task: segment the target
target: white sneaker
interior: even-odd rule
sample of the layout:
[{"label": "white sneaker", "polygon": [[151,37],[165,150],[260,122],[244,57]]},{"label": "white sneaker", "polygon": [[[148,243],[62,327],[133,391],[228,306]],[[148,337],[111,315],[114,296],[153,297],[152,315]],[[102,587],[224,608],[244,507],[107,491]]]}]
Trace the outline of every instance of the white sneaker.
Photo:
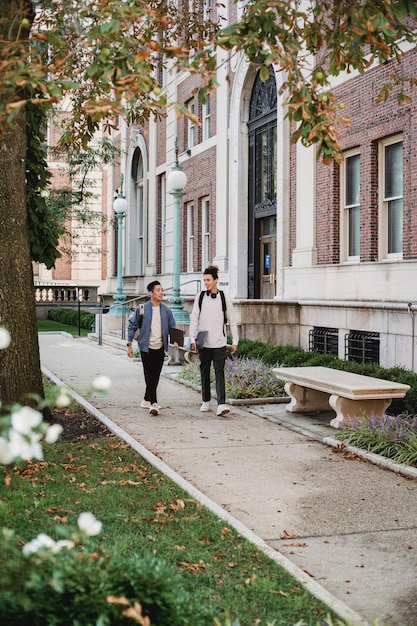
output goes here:
[{"label": "white sneaker", "polygon": [[150,401],[147,401],[143,399],[140,406],[142,407],[140,408],[145,408],[149,409],[151,406],[151,405]]},{"label": "white sneaker", "polygon": [[159,408],[160,408],[158,404],[154,403],[150,406],[149,413],[152,415],[158,415],[159,413]]},{"label": "white sneaker", "polygon": [[216,414],[219,416],[225,415],[230,412],[230,410],[228,406],[224,404],[219,404],[221,405],[218,405]]},{"label": "white sneaker", "polygon": [[203,412],[208,412],[210,409],[210,402],[203,402],[200,408],[200,411]]}]

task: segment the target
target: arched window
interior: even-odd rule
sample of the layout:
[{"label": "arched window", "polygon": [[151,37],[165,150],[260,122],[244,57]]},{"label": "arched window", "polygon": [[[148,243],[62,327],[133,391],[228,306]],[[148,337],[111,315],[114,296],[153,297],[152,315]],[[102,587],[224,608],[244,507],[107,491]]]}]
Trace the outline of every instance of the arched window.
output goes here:
[{"label": "arched window", "polygon": [[277,88],[273,68],[269,66],[269,79],[265,82],[261,81],[258,74],[255,80],[252,92],[248,125],[249,149],[248,213],[249,218],[248,231],[249,235],[248,248],[248,263],[249,269],[248,298],[273,298],[275,294],[276,250],[277,141]]},{"label": "arched window", "polygon": [[144,228],[145,206],[145,187],[144,166],[142,153],[140,149],[136,148],[133,155],[131,169],[132,186],[131,184],[132,193],[130,207],[128,241],[128,273],[131,275],[143,275],[144,271]]}]

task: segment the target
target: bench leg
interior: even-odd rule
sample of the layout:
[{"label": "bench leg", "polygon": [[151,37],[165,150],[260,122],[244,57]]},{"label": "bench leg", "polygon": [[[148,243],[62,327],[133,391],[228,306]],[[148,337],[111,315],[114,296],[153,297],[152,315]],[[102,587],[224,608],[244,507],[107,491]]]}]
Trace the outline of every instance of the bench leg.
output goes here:
[{"label": "bench leg", "polygon": [[386,410],[391,403],[392,399],[382,399],[354,400],[348,399],[335,395],[331,395],[329,399],[329,404],[336,412],[336,417],[330,421],[330,425],[336,428],[341,428],[348,425],[350,417],[356,418],[361,417],[364,415],[378,417],[382,418]]},{"label": "bench leg", "polygon": [[184,354],[184,362],[187,364],[195,363],[199,363],[200,362],[199,355],[197,351],[186,351]]},{"label": "bench leg", "polygon": [[183,351],[182,351],[178,348],[170,344],[169,345],[168,350],[168,354],[170,358],[168,365],[182,365],[184,364],[184,360]]},{"label": "bench leg", "polygon": [[290,398],[290,403],[286,405],[286,410],[290,412],[329,411],[329,394],[298,385],[291,382],[287,382],[284,387],[285,391]]}]

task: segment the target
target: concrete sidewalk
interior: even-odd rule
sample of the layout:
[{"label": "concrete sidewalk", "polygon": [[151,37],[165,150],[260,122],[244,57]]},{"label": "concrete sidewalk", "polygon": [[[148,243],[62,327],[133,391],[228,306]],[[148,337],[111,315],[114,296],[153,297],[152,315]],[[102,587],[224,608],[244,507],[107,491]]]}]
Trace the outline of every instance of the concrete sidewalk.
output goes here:
[{"label": "concrete sidewalk", "polygon": [[[162,408],[159,416],[152,416],[139,406],[143,396],[144,384],[141,364],[127,359],[124,344],[99,346],[90,340],[55,334],[40,334],[41,361],[44,372],[69,386],[81,402],[143,456],[191,493],[298,578],[314,595],[328,604],[339,616],[353,624],[369,624],[378,617],[378,626],[417,626],[417,470],[406,476],[343,453],[323,443],[323,438],[336,433],[328,424],[329,416],[288,414],[283,403],[233,407],[229,416],[216,417],[214,400],[211,413],[200,413],[200,393],[173,380],[177,367],[165,366],[159,388],[158,401]],[[90,384],[99,375],[108,375],[113,381],[108,398],[91,397],[85,400]]]}]

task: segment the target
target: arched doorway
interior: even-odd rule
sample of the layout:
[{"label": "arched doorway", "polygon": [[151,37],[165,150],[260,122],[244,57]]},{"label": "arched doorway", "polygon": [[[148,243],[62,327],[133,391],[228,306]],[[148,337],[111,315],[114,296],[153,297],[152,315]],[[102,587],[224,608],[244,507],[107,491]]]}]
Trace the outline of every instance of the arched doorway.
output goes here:
[{"label": "arched doorway", "polygon": [[261,81],[258,73],[253,87],[250,105],[248,127],[249,156],[248,209],[248,297],[270,299],[275,296],[276,266],[277,182],[277,90],[274,69],[269,67],[269,79],[265,82]]}]

